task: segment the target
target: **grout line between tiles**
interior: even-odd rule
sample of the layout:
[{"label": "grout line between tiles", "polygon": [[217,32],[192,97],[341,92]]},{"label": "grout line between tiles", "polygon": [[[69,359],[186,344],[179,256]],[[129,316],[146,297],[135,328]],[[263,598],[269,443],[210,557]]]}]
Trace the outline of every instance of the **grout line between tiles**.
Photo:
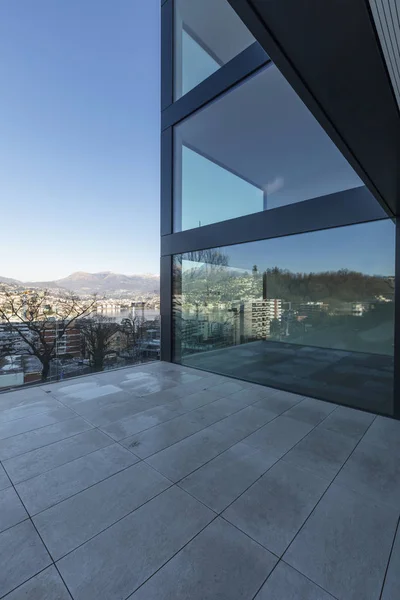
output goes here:
[{"label": "grout line between tiles", "polygon": [[[0,442],[11,439],[15,437],[33,432],[53,425],[57,425],[59,423],[65,422],[76,417],[72,414],[64,419],[59,420],[45,425],[41,425],[37,427],[18,433],[9,436],[5,438],[0,438]],[[45,413],[36,414],[29,417],[23,417],[9,422],[9,423],[28,418],[39,416],[50,413],[57,409],[57,407],[49,410]],[[63,404],[62,408],[67,408]]]},{"label": "grout line between tiles", "polygon": [[[29,513],[26,506],[14,485],[12,485],[14,491],[18,497],[29,518],[24,521],[29,520],[31,524],[39,538],[43,546],[47,553],[51,563],[44,568],[48,568],[51,564],[55,565],[54,561],[43,539],[35,525],[32,518]],[[21,585],[25,583],[34,577],[40,572],[44,571],[46,569],[42,569],[37,572],[31,577],[20,584]],[[11,589],[7,594],[11,593],[15,589],[14,587],[12,591]],[[69,589],[67,588],[67,589],[69,593]]]},{"label": "grout line between tiles", "polygon": [[39,511],[32,514],[27,511],[30,518],[34,518],[41,514],[66,501],[88,490],[120,473],[121,473],[136,465],[142,463],[140,462],[144,462],[140,460],[127,466],[122,468],[108,476],[74,493],[69,495]]},{"label": "grout line between tiles", "polygon": [[[11,529],[16,526],[26,521],[30,518],[28,513],[26,512],[26,516],[17,522],[13,523],[13,524],[8,526],[1,530],[0,531],[0,535]],[[24,509],[26,511],[25,506]]]},{"label": "grout line between tiles", "polygon": [[210,521],[190,539],[178,550],[153,573],[126,597],[124,600],[130,600],[138,590],[142,587],[162,569],[178,554],[189,544],[199,535],[210,525],[219,517],[216,514],[215,517]]},{"label": "grout line between tiles", "polygon": [[[306,519],[298,530],[293,538],[283,553],[281,558],[283,558],[290,548],[300,533],[303,529],[310,518],[316,510],[318,506],[329,490],[339,474],[352,456],[364,437],[376,418],[376,415],[358,441],[353,449],[336,474],[323,493]],[[330,594],[326,589],[325,591]]]},{"label": "grout line between tiles", "polygon": [[[97,428],[94,427],[74,435],[67,438],[62,438],[62,439],[47,445],[39,447],[19,455],[14,456],[6,459],[0,462],[6,472],[9,479],[11,480],[11,477],[8,472],[7,467],[4,463],[7,461],[24,456],[31,453],[53,445],[63,441],[71,439],[88,432],[92,431]],[[23,480],[16,482],[15,486],[16,485],[29,480],[56,469],[69,463],[84,457],[97,451],[110,446],[116,443],[114,440],[112,443],[90,451],[77,457],[55,466],[49,469],[46,469],[38,474]]]},{"label": "grout line between tiles", "polygon": [[112,523],[108,525],[71,550],[70,550],[55,560],[52,557],[50,551],[46,548],[55,564],[59,562],[69,555],[73,553],[80,548],[103,533],[141,508],[165,492],[173,488],[175,484],[171,483],[171,485],[162,490],[139,505],[116,520]]},{"label": "grout line between tiles", "polygon": [[[273,418],[251,432],[251,433],[240,439],[235,441],[235,442],[198,467],[186,475],[182,477],[174,483],[179,484],[184,479],[190,475],[191,475],[217,458],[225,452],[230,449],[234,446],[239,443],[246,443],[246,439],[267,425],[273,422],[277,419],[285,414],[289,410],[294,407],[290,407],[283,412],[277,415]],[[322,421],[316,425],[302,437],[299,441],[280,457],[277,457],[277,461],[274,464],[279,461],[299,443],[306,437],[323,422]],[[200,430],[192,434],[170,446],[158,452],[162,452],[179,443],[185,439],[191,437],[191,435],[195,435],[204,430]],[[157,452],[143,459],[148,465],[147,460],[156,454],[159,454]],[[336,407],[330,414],[326,416],[323,420],[332,414],[336,409]],[[255,480],[257,481],[264,475],[262,475]],[[271,465],[266,472],[275,465]],[[296,406],[302,402],[301,399],[296,405]],[[220,421],[224,420],[225,418],[229,418],[230,414],[229,416],[222,419]],[[214,424],[207,426],[210,427],[217,423],[212,423]],[[260,449],[253,447],[256,450],[260,450]],[[255,483],[254,481],[249,487]],[[240,409],[238,412],[244,409]],[[207,427],[203,428],[207,430]],[[237,497],[239,497],[243,494],[241,494]],[[266,409],[260,409],[263,410],[268,410]],[[162,475],[163,473],[160,471]],[[234,413],[232,414],[238,414]],[[297,419],[292,419],[295,420]]]},{"label": "grout line between tiles", "polygon": [[[56,567],[56,566],[53,561],[52,563],[48,565],[44,568],[38,571],[38,572],[31,576],[27,579],[11,590],[6,593],[5,595],[1,596],[0,597],[1,600],[3,599],[7,599],[7,595],[8,596],[19,589],[24,585],[48,569],[53,566]],[[68,588],[66,588],[69,595],[72,600],[74,600]],[[58,568],[57,571],[58,573]]]},{"label": "grout line between tiles", "polygon": [[389,558],[386,567],[385,572],[382,583],[381,591],[379,596],[379,600],[381,600],[383,595],[384,590],[388,571],[393,552],[394,547],[396,542],[396,539],[397,535],[400,535],[400,517],[399,517],[393,538],[393,540],[390,551],[389,556]]}]

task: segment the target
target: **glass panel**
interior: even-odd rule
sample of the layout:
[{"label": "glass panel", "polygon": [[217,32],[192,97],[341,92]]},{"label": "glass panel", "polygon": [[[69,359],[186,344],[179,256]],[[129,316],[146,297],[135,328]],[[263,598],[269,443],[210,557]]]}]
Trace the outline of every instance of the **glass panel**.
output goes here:
[{"label": "glass panel", "polygon": [[253,43],[255,40],[230,5],[226,0],[175,0],[175,100],[185,94]]},{"label": "glass panel", "polygon": [[174,230],[179,231],[244,215],[327,195],[361,186],[362,182],[318,123],[273,64],[187,119],[175,128],[175,143]]},{"label": "glass panel", "polygon": [[184,364],[295,392],[388,414],[392,413],[394,320],[394,283],[395,227],[391,219],[375,222],[189,253],[174,257],[174,326],[175,360]]}]

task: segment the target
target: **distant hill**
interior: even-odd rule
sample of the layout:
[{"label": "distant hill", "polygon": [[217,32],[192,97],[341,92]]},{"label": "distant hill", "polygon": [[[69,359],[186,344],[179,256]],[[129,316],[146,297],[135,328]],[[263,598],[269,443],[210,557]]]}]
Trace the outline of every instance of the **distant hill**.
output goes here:
[{"label": "distant hill", "polygon": [[18,280],[10,278],[0,276],[0,283],[5,283],[11,285],[22,285],[22,282]]},{"label": "distant hill", "polygon": [[17,285],[24,285],[28,287],[53,288],[61,288],[83,294],[98,293],[107,293],[123,291],[127,291],[141,293],[159,293],[159,276],[151,274],[137,275],[127,275],[119,274],[107,271],[98,273],[76,272],[65,278],[53,281],[33,282],[24,282],[0,276],[0,282]]}]

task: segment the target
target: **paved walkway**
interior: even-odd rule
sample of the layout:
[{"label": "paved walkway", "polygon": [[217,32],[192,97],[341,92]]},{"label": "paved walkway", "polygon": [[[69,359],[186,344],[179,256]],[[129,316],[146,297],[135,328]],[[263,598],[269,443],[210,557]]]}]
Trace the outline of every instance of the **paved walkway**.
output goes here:
[{"label": "paved walkway", "polygon": [[9,600],[217,600],[397,600],[400,587],[400,535],[397,531],[400,513],[400,422],[302,397],[166,363],[150,364],[0,395],[0,597]]}]

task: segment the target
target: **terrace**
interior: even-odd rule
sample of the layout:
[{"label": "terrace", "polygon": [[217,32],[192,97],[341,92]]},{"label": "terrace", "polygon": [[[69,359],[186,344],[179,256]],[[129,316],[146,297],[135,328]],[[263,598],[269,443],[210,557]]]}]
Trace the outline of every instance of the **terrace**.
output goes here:
[{"label": "terrace", "polygon": [[122,600],[185,599],[330,600],[395,600],[400,586],[400,423],[380,416],[178,365],[158,362],[0,394],[0,597],[9,600]]}]

